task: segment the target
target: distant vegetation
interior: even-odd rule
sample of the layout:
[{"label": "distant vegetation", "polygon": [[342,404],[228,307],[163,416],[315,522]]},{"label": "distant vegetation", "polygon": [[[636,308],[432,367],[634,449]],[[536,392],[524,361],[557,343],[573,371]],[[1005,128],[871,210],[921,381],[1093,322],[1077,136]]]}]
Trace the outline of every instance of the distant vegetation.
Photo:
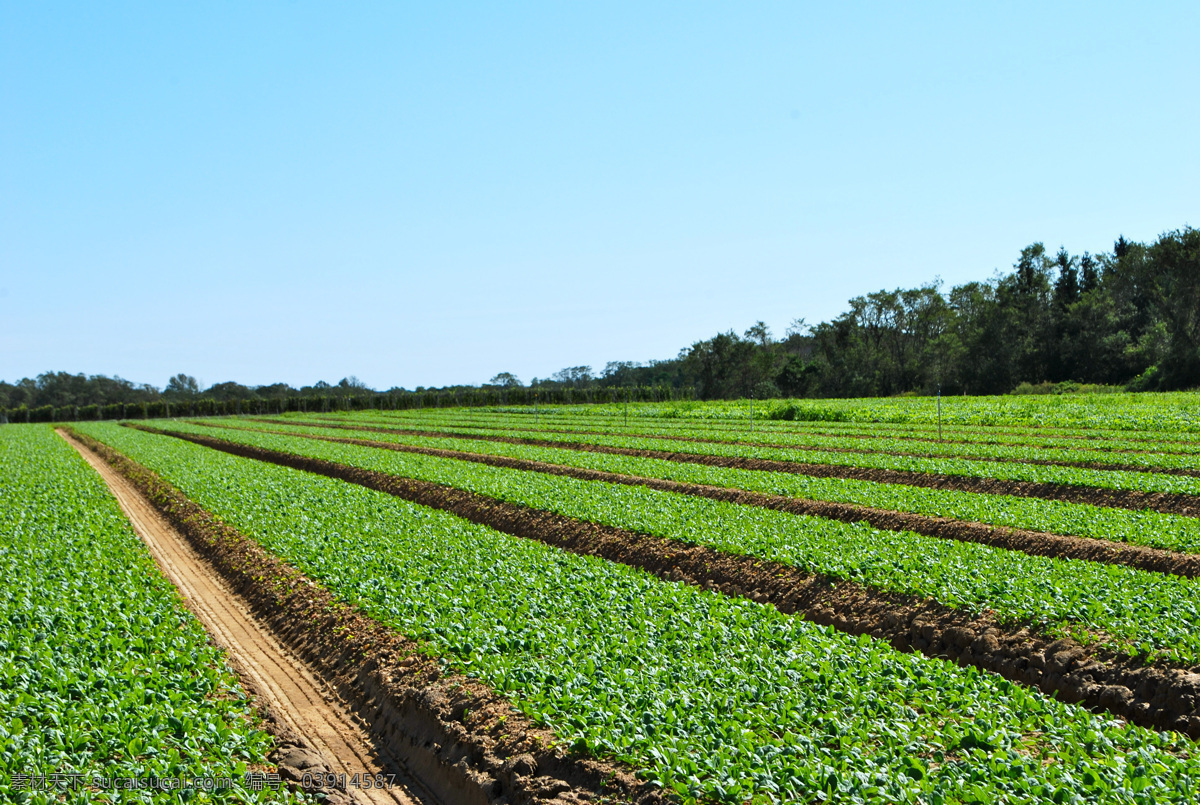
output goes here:
[{"label": "distant vegetation", "polygon": [[296,388],[283,383],[253,387],[225,381],[204,389],[186,373],[171,378],[165,389],[117,378],[50,372],[12,384],[0,380],[0,412],[15,421],[169,415],[171,408],[197,414],[378,407],[405,408],[444,405],[598,402],[640,400],[806,397],[864,397],[943,392],[948,394],[1053,393],[1086,390],[1173,390],[1200,386],[1200,231],[1186,226],[1145,245],[1118,238],[1111,253],[1071,255],[1064,248],[1051,255],[1040,242],[1023,248],[1011,272],[942,291],[938,282],[913,289],[882,290],[849,300],[849,309],[836,319],[810,326],[798,318],[779,340],[762,321],[739,335],[732,331],[692,344],[670,359],[639,363],[614,360],[598,373],[589,366],[572,366],[526,385],[512,373],[500,372],[483,385],[374,391],[354,378]]}]

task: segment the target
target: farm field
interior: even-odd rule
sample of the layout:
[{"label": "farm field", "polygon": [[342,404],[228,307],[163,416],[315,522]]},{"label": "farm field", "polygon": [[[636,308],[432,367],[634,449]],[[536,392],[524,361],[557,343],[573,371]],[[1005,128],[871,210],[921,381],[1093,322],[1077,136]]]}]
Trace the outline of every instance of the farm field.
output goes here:
[{"label": "farm field", "polygon": [[978,611],[987,608],[1008,621],[1043,623],[1055,637],[1068,636],[1082,627],[1120,641],[1124,649],[1147,654],[1168,653],[1184,665],[1200,664],[1200,635],[1185,626],[1200,604],[1200,581],[1101,563],[1068,561],[906,532],[879,531],[868,527],[662,491],[489,466],[450,459],[268,434],[182,425],[167,431],[236,438],[239,442],[463,489],[532,509],[551,511],[576,519],[797,566],[806,571],[852,581],[877,589],[928,597],[952,607]]},{"label": "farm field", "polygon": [[[750,434],[736,441],[643,435],[636,426],[618,433],[578,432],[563,433],[556,430],[484,428],[443,425],[421,431],[430,435],[441,434],[486,440],[522,440],[569,447],[582,445],[595,450],[635,451],[641,454],[687,456],[694,461],[714,464],[722,458],[734,458],[742,462],[774,462],[780,465],[820,465],[829,469],[842,468],[844,474],[853,470],[934,474],[978,479],[1055,484],[1109,490],[1196,495],[1200,490],[1200,470],[1194,457],[1138,454],[1107,454],[1106,460],[1097,461],[1097,455],[1058,452],[1060,459],[1046,458],[1057,454],[1037,447],[1013,447],[1007,459],[990,447],[977,448],[975,452],[995,452],[987,457],[961,457],[962,447],[939,446],[946,453],[931,458],[924,455],[885,451],[890,440],[832,439],[837,444],[824,446],[763,444],[761,438]],[[389,423],[387,418],[370,417],[366,424],[375,427],[417,430]],[[330,420],[330,424],[345,426],[342,420]],[[1128,461],[1143,462],[1145,466],[1131,466]],[[765,438],[774,442],[780,440],[777,434]],[[300,419],[293,415],[294,420],[312,422],[311,418]]]},{"label": "farm field", "polygon": [[[236,676],[159,570],[99,478],[70,446],[46,427],[12,426],[0,428],[0,568],[6,581],[0,588],[0,615],[5,625],[0,647],[0,799],[12,802],[92,801],[95,796],[64,781],[39,791],[19,781],[51,775],[80,775],[81,780],[100,778],[227,779],[233,787],[198,793],[214,801],[261,802],[291,799],[287,790],[254,790],[244,780],[248,771],[260,769],[276,742],[260,725]],[[107,797],[138,799],[137,793],[109,791]]]},{"label": "farm field", "polygon": [[[755,430],[723,424],[665,422],[637,422],[637,435],[691,441],[786,447],[824,448],[849,452],[871,452],[930,457],[944,456],[1081,465],[1141,465],[1144,469],[1194,470],[1195,455],[1200,452],[1200,444],[1125,439],[1120,437],[1087,439],[992,433],[981,439],[977,432],[954,433],[946,429],[943,438],[910,430],[889,433],[860,427],[850,428],[765,428],[757,421]],[[436,425],[437,429],[463,433],[485,434],[491,431],[518,431],[530,427],[529,416],[500,416],[453,417],[412,419],[413,424]],[[556,422],[547,416],[544,429],[531,431],[540,434],[591,436],[596,435],[629,435],[636,430],[622,421],[598,419]],[[364,412],[356,416],[313,414],[314,421],[374,423],[384,426],[400,427],[405,417]]]},{"label": "farm field", "polygon": [[1195,551],[1200,543],[1200,519],[1147,509],[1122,509],[1016,494],[979,493],[963,490],[764,470],[751,470],[632,455],[453,437],[424,437],[368,430],[348,431],[344,422],[331,429],[292,424],[293,419],[269,423],[230,419],[222,423],[223,427],[256,430],[268,427],[279,432],[339,438],[354,438],[414,447],[543,462],[549,464],[681,482],[729,487],[755,492],[860,505],[994,525],[1123,542],[1177,551]]},{"label": "farm field", "polygon": [[[286,589],[313,590],[356,613],[345,652],[334,638],[307,650],[403,680],[395,691],[439,690],[413,700],[430,704],[469,690],[472,703],[436,711],[465,745],[491,748],[455,754],[495,798],[539,802],[1195,802],[1200,789],[1200,429],[1194,428],[1196,394],[943,400],[942,439],[928,400],[797,402],[790,419],[742,421],[748,402],[479,409],[291,413],[283,416],[72,423],[82,442],[128,477],[146,478],[147,500],[180,526],[211,522],[214,543],[243,541],[302,582],[258,581],[287,613],[302,612]],[[5,560],[28,562],[31,507],[57,512],[48,522],[79,522],[73,546],[93,530],[93,510],[126,547],[93,540],[91,566],[135,567],[161,591],[177,616],[142,645],[204,638],[199,625],[178,629],[179,608],[99,480],[49,426],[3,426]],[[42,747],[7,752],[9,777],[36,762],[54,770],[124,753],[79,730],[55,755]],[[9,706],[37,697],[10,657],[1,725],[32,719]],[[242,753],[225,762],[263,763],[271,736],[247,731]],[[171,701],[208,706],[205,695],[183,687]],[[221,668],[219,655],[196,652],[188,664]],[[373,654],[383,634],[412,648]],[[70,507],[45,502],[66,488],[75,496]],[[116,675],[106,689],[121,691],[137,682]],[[8,584],[6,600],[22,602],[23,589]],[[222,689],[239,690],[227,669]],[[34,572],[14,564],[8,578]]]}]

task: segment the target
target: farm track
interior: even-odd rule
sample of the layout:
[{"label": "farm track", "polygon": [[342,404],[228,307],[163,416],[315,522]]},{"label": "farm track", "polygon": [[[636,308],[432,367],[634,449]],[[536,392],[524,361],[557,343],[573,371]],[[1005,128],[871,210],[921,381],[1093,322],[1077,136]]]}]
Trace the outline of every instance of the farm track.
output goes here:
[{"label": "farm track", "polygon": [[[1200,478],[1200,470],[1181,468],[1169,468],[1105,462],[1074,461],[1028,458],[1010,458],[995,456],[981,456],[912,452],[819,445],[804,445],[712,439],[688,436],[632,433],[628,436],[695,443],[752,447],[786,450],[816,450],[848,454],[871,454],[919,458],[960,458],[974,461],[1045,466],[1056,466],[1107,471],[1140,472]],[[571,435],[622,436],[626,434],[585,431],[569,431],[543,430],[543,432]],[[341,424],[329,424],[320,426],[337,429],[389,430],[372,426]],[[468,438],[479,434],[452,434]],[[311,425],[316,423],[295,423]]]},{"label": "farm track", "polygon": [[591,555],[643,569],[665,579],[692,584],[733,596],[744,596],[851,634],[867,634],[900,650],[914,651],[987,670],[1097,710],[1105,710],[1143,726],[1175,730],[1200,739],[1200,674],[1167,665],[1147,666],[1130,657],[1084,648],[1068,638],[1055,640],[1023,628],[998,623],[988,612],[977,617],[925,599],[878,592],[855,584],[806,573],[794,567],[639,534],[527,508],[455,488],[204,436],[136,426],[234,455],[264,461],[349,482],[447,512],[515,536],[537,540],[570,552]]},{"label": "farm track", "polygon": [[[881,530],[909,531],[939,538],[983,544],[1033,555],[1124,565],[1148,571],[1192,578],[1200,577],[1200,555],[1172,551],[1105,540],[994,526],[983,523],[871,507],[855,504],[797,498],[703,484],[697,484],[614,473],[502,456],[313,434],[284,434],[295,437],[460,460],[498,467],[647,488],[850,523],[863,522]],[[281,432],[267,430],[230,428],[272,434]],[[183,435],[169,431],[159,431],[177,436]],[[208,427],[228,427],[209,423]]]},{"label": "farm track", "polygon": [[[431,431],[366,427],[348,429],[432,438],[455,438],[650,458],[728,468],[780,472],[823,478],[838,478],[979,493],[1029,497],[1134,510],[1153,510],[1161,513],[1200,517],[1200,496],[1172,493],[1119,490],[1080,486],[894,470],[697,454],[592,445],[585,442],[562,442],[524,438],[459,434]],[[302,426],[327,427],[321,424],[284,422]],[[204,426],[230,427],[203,422],[195,422]]]},{"label": "farm track", "polygon": [[375,747],[365,731],[293,653],[278,643],[249,611],[228,584],[200,556],[176,529],[167,522],[128,479],[73,437],[58,431],[102,477],[141,540],[146,544],[159,567],[180,592],[189,610],[199,619],[216,643],[225,651],[244,686],[253,693],[279,746],[270,759],[278,765],[282,778],[294,784],[301,783],[305,774],[314,775],[397,774],[400,782],[390,789],[344,789],[324,792],[330,803],[347,802],[407,805],[429,800],[409,792],[413,785],[397,762]]},{"label": "farm track", "polygon": [[[415,644],[336,599],[328,591],[219,520],[141,465],[86,435],[70,432],[69,440],[117,491],[138,527],[159,525],[153,553],[165,556],[168,574],[183,568],[185,595],[208,627],[210,617],[219,619],[213,634],[223,642],[254,691],[278,706],[268,710],[284,743],[276,762],[296,773],[322,770],[315,752],[300,745],[295,733],[322,720],[339,735],[327,739],[327,730],[316,724],[317,744],[331,771],[362,772],[376,768],[403,772],[409,790],[371,791],[335,792],[328,802],[419,802],[474,805],[571,805],[588,802],[661,804],[662,795],[613,764],[569,756],[554,747],[554,734],[537,727],[492,690],[465,676],[443,673],[437,660],[421,654]],[[289,688],[310,685],[294,700]],[[335,696],[345,708],[328,703]],[[274,647],[280,657],[267,656]]]}]

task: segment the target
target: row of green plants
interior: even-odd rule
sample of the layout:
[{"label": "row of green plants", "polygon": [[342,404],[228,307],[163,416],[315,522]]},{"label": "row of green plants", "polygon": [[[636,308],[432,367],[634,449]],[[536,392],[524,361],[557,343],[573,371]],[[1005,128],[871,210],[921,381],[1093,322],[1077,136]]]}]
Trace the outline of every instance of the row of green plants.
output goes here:
[{"label": "row of green plants", "polygon": [[[917,442],[907,438],[896,438],[883,434],[867,439],[854,436],[822,434],[792,434],[776,432],[743,432],[715,431],[702,427],[680,428],[661,435],[655,427],[645,428],[638,422],[626,427],[619,425],[589,425],[585,430],[564,434],[551,432],[526,419],[511,423],[509,428],[496,428],[497,420],[480,421],[466,416],[457,422],[445,421],[438,426],[451,432],[589,442],[598,437],[622,437],[655,438],[660,435],[681,436],[707,443],[770,446],[780,445],[795,450],[806,449],[848,451],[859,453],[894,453],[930,458],[955,458],[1004,461],[1018,463],[1034,460],[1070,463],[1105,463],[1135,466],[1150,472],[1165,469],[1200,470],[1200,459],[1194,453],[1189,455],[1146,453],[1112,453],[1117,446],[1105,443],[1105,450],[1000,444]],[[398,422],[403,420],[379,417],[376,421]]]},{"label": "row of green plants", "polygon": [[[847,479],[813,477],[791,473],[726,468],[658,459],[465,439],[425,437],[294,425],[282,420],[270,427],[281,432],[349,438],[517,458],[647,478],[710,485],[812,500],[844,503],[1062,535],[1094,538],[1184,552],[1200,553],[1200,518],[1142,510],[1121,509],[1036,498],[921,487]],[[269,427],[261,422],[226,420],[221,425],[254,429]]]},{"label": "row of green plants", "polygon": [[[1088,430],[1095,428],[1126,431],[1153,431],[1172,436],[1179,433],[1200,434],[1200,392],[1112,394],[957,396],[883,397],[756,401],[756,417],[786,419],[793,421],[882,423],[935,426],[939,423],[962,426],[1009,427]],[[748,418],[750,403],[745,399],[672,403],[642,406],[642,416],[711,420],[735,420]],[[621,414],[621,405],[604,406],[613,415]],[[589,415],[594,409],[578,409],[578,413]]]},{"label": "row of green plants", "polygon": [[[1200,478],[1157,473],[985,461],[947,457],[929,458],[871,453],[847,453],[816,449],[788,448],[722,443],[700,443],[631,435],[590,435],[582,439],[576,434],[541,432],[537,438],[553,442],[577,442],[600,446],[704,456],[730,457],[816,464],[861,469],[877,469],[989,479],[1061,484],[1095,488],[1200,495]],[[477,434],[489,437],[528,437],[528,432],[509,432],[479,429]]]},{"label": "row of green plants", "polygon": [[[233,788],[189,792],[194,801],[288,801],[287,791],[255,791],[243,778],[249,769],[261,769],[274,740],[256,725],[257,719],[234,673],[151,559],[101,479],[66,442],[44,426],[10,426],[0,432],[0,598],[0,801],[33,803],[88,802],[108,796],[114,801],[178,801],[184,792],[112,791],[91,787],[93,778],[230,779]],[[47,775],[83,775],[65,779],[51,786]]]},{"label": "row of green plants", "polygon": [[631,568],[510,536],[355,485],[232,456],[173,438],[93,423],[83,429],[159,473],[203,506],[383,622],[421,642],[450,668],[470,674],[510,696],[517,707],[555,732],[566,747],[624,761],[677,795],[740,803],[832,799],[854,802],[995,802],[1000,801],[1191,802],[1200,794],[1200,765],[1187,738],[1124,725],[972,669],[895,650],[867,637],[853,638],[755,603],[664,581]]},{"label": "row of green plants", "polygon": [[1034,625],[1056,637],[1081,636],[1080,629],[1105,634],[1112,648],[1153,656],[1162,655],[1188,666],[1200,661],[1200,581],[1119,566],[1030,555],[991,546],[870,527],[650,489],[490,466],[456,460],[288,436],[169,424],[169,432],[198,433],[280,451],[459,488],[526,507],[632,531],[782,563],[889,592],[913,595],[974,613],[991,609],[1001,622],[1017,626]]},{"label": "row of green plants", "polygon": [[1104,452],[1117,450],[1172,454],[1200,454],[1200,440],[1165,436],[1161,434],[1098,430],[1086,433],[1012,428],[943,428],[940,435],[937,427],[903,425],[848,423],[788,423],[733,421],[663,419],[637,416],[637,409],[632,407],[628,415],[564,416],[548,412],[534,417],[531,412],[483,411],[462,409],[344,413],[312,414],[319,418],[339,419],[349,416],[385,423],[404,422],[407,426],[482,423],[499,426],[576,431],[597,430],[622,433],[636,429],[639,433],[672,435],[711,434],[732,440],[743,434],[780,435],[785,438],[802,438],[810,436],[884,438],[921,443],[955,442],[970,445],[1021,446]]},{"label": "row of green plants", "polygon": [[[635,427],[639,432],[671,434],[716,434],[732,440],[741,434],[781,435],[786,438],[803,438],[817,436],[870,439],[883,438],[918,443],[1043,447],[1056,449],[1100,452],[1123,451],[1188,455],[1200,454],[1200,440],[1182,435],[1169,436],[1153,432],[1111,431],[1070,432],[1058,430],[1006,428],[962,428],[901,425],[849,423],[839,424],[815,423],[785,424],[756,421],[752,426],[742,421],[666,420],[632,416],[558,417],[532,417],[521,414],[423,410],[410,412],[361,412],[366,416],[378,417],[382,421],[447,421],[507,423],[516,427],[544,427],[575,430],[604,428],[623,433]],[[324,417],[348,416],[342,412],[318,415]]]}]

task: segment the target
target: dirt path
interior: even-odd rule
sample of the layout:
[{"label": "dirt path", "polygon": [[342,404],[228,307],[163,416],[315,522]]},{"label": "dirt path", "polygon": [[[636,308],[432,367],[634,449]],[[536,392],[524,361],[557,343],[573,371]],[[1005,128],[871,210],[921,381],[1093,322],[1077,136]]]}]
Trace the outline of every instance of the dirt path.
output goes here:
[{"label": "dirt path", "polygon": [[378,751],[364,730],[291,652],[287,651],[247,610],[226,583],[194,551],[183,536],[167,523],[130,483],[105,462],[63,432],[59,432],[101,476],[164,573],[181,592],[189,609],[195,614],[219,646],[225,650],[246,687],[253,691],[284,730],[308,743],[311,749],[296,745],[284,749],[277,761],[301,773],[322,774],[327,770],[351,780],[354,775],[397,775],[394,786],[385,789],[347,786],[348,801],[371,804],[412,805],[427,801],[409,791],[412,784],[396,760]]}]

